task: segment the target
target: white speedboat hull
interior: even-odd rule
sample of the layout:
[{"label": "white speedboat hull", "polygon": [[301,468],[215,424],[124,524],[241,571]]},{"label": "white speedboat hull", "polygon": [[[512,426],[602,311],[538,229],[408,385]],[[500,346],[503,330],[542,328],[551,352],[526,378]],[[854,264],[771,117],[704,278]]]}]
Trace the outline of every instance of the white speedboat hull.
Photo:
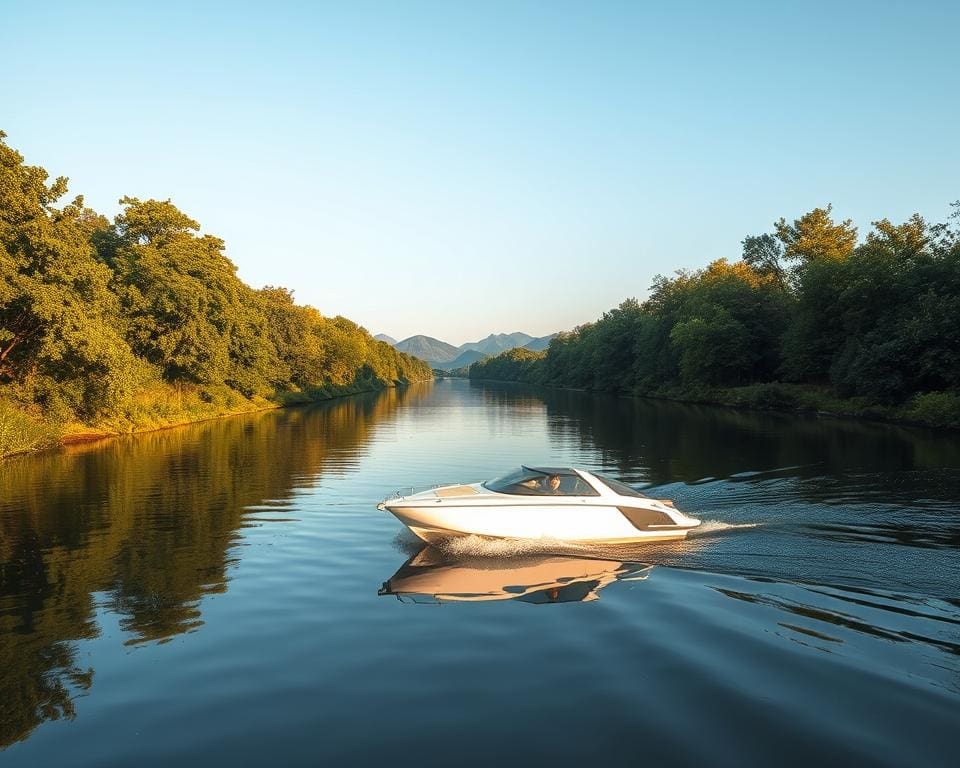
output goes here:
[{"label": "white speedboat hull", "polygon": [[617,508],[583,504],[571,509],[517,505],[492,507],[445,506],[441,508],[425,506],[386,507],[418,537],[428,543],[451,537],[472,535],[489,538],[534,539],[553,539],[579,543],[630,543],[649,540],[673,540],[685,537],[689,529],[672,526],[656,529],[638,530]]},{"label": "white speedboat hull", "polygon": [[615,492],[590,473],[580,470],[568,470],[575,473],[584,495],[521,495],[491,491],[483,484],[446,486],[415,494],[387,499],[378,507],[388,510],[421,539],[429,543],[452,537],[473,536],[496,539],[544,539],[593,544],[615,544],[682,539],[701,522],[674,509],[671,502],[644,497],[639,494],[628,496]]}]

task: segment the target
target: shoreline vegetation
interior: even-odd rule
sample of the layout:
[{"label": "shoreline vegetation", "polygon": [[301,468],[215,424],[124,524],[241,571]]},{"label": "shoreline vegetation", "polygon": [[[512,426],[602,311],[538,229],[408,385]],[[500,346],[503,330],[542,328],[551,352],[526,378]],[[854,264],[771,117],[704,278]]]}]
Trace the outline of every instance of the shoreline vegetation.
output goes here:
[{"label": "shoreline vegetation", "polygon": [[413,382],[400,382],[393,384],[385,384],[332,387],[318,387],[307,393],[289,393],[279,401],[260,398],[245,400],[234,407],[218,408],[213,404],[205,404],[199,408],[168,411],[168,415],[158,421],[140,424],[108,421],[91,425],[78,422],[62,426],[40,424],[26,427],[16,421],[23,415],[18,414],[11,418],[9,411],[5,411],[0,400],[0,447],[10,442],[22,444],[24,434],[39,436],[27,447],[0,454],[0,460],[28,453],[63,446],[77,445],[129,435],[149,433],[234,416],[303,405],[380,390]]},{"label": "shoreline vegetation", "polygon": [[880,219],[861,243],[850,221],[834,222],[831,206],[816,209],[791,222],[779,219],[772,232],[745,238],[740,261],[716,260],[703,269],[655,277],[649,298],[642,303],[630,298],[595,321],[558,335],[542,353],[518,348],[470,365],[469,370],[453,372],[477,380],[496,380],[760,410],[798,411],[960,429],[960,232],[960,200],[948,224],[928,224],[917,214],[899,226]]},{"label": "shoreline vegetation", "polygon": [[165,428],[229,415],[310,402],[434,378],[428,365],[373,338],[366,330],[344,317],[326,317],[312,307],[295,304],[291,290],[270,286],[255,290],[239,279],[220,239],[200,232],[200,225],[169,202],[122,197],[123,211],[112,221],[84,206],[82,196],[57,206],[68,190],[66,177],[49,182],[44,168],[26,165],[22,156],[6,144],[0,130],[0,458],[70,442]]},{"label": "shoreline vegetation", "polygon": [[[562,391],[602,394],[617,397],[664,401],[681,404],[726,408],[755,412],[767,412],[886,423],[904,426],[927,427],[942,429],[960,429],[960,423],[943,423],[942,419],[930,418],[923,408],[892,408],[866,404],[853,400],[843,400],[824,387],[775,383],[777,395],[772,397],[770,388],[763,384],[723,389],[711,389],[687,390],[683,388],[647,394],[590,390],[586,388],[544,384],[513,379],[474,378],[475,381],[499,384],[518,384]],[[465,371],[454,376],[447,373],[446,378],[467,379],[469,375]],[[789,393],[785,402],[781,396],[784,391]]]}]

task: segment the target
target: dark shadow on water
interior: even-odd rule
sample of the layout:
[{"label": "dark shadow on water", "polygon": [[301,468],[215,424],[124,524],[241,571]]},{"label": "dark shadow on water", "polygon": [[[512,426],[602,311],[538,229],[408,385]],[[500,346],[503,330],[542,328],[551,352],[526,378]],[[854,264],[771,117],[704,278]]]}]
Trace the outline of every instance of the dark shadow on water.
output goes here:
[{"label": "dark shadow on water", "polygon": [[[693,483],[706,478],[756,479],[756,473],[772,473],[795,477],[842,475],[855,470],[882,473],[886,471],[940,470],[946,467],[960,468],[960,439],[957,435],[898,425],[788,413],[752,411],[565,390],[472,382],[472,394],[498,406],[528,409],[544,407],[548,428],[557,446],[571,445],[584,454],[598,455],[600,465],[627,481],[657,486],[677,482]],[[960,486],[960,478],[944,478],[952,495]]]}]

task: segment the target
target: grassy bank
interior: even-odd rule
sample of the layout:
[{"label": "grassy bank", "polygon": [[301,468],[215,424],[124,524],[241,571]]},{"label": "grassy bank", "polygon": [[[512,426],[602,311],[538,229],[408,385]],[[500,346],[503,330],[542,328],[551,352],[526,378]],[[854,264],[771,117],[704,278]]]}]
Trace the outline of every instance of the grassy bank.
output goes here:
[{"label": "grassy bank", "polygon": [[935,392],[916,395],[904,404],[896,405],[879,404],[865,397],[841,398],[831,387],[799,384],[765,383],[731,388],[686,387],[665,388],[647,396],[683,402],[700,403],[759,410],[813,412],[826,415],[908,423],[939,428],[960,429],[960,395],[949,392]]},{"label": "grassy bank", "polygon": [[86,423],[26,408],[12,400],[0,399],[0,459],[17,454],[46,449],[60,445],[129,434],[153,431],[228,416],[314,402],[387,388],[382,383],[358,381],[347,385],[327,385],[299,391],[284,392],[271,399],[257,396],[245,397],[229,387],[165,386],[139,394],[112,416]]}]

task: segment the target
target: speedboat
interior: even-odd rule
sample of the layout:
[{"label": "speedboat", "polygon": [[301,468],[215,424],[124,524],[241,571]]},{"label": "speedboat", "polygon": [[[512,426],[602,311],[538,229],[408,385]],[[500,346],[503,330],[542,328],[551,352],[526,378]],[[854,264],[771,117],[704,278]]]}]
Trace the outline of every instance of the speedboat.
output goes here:
[{"label": "speedboat", "polygon": [[702,522],[678,511],[670,500],[651,498],[628,485],[599,473],[568,467],[522,467],[508,474],[482,483],[447,485],[408,495],[397,494],[378,504],[378,509],[389,511],[421,539],[429,543],[449,538],[473,535],[485,538],[546,539],[595,544],[615,544],[683,538]]},{"label": "speedboat", "polygon": [[526,556],[507,562],[490,562],[487,558],[471,559],[454,559],[431,546],[427,546],[410,558],[378,591],[378,595],[392,595],[404,602],[479,602],[509,600],[538,604],[568,602],[585,602],[597,600],[599,591],[614,581],[640,581],[646,579],[654,565],[603,559],[590,559],[554,556]]}]

